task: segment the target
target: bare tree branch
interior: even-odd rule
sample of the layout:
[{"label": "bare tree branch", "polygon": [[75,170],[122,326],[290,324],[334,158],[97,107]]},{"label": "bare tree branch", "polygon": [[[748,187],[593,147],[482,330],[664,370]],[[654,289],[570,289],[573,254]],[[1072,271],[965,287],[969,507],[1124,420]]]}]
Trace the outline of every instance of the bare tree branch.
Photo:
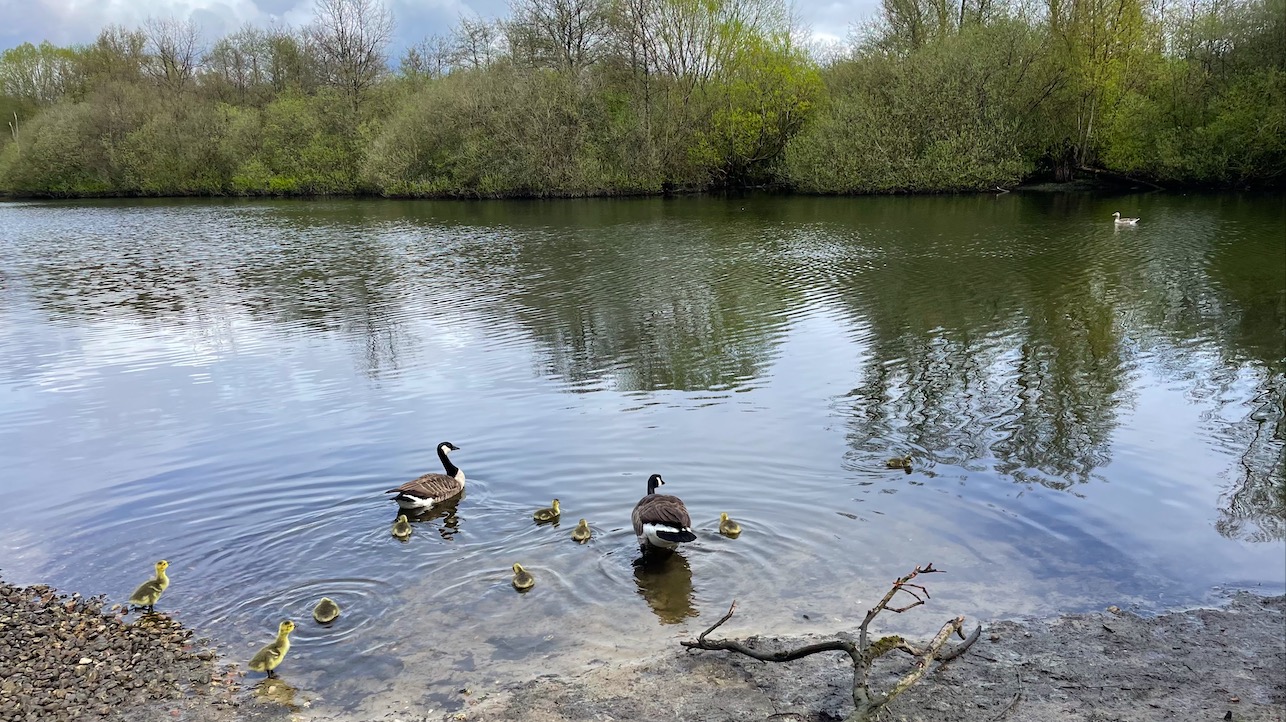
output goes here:
[{"label": "bare tree branch", "polygon": [[[980,626],[961,644],[945,652],[943,648],[952,634],[962,635],[964,616],[958,616],[946,623],[924,648],[917,648],[898,636],[884,637],[871,644],[869,640],[869,625],[881,611],[902,612],[925,603],[930,597],[926,586],[909,583],[919,575],[941,572],[930,564],[917,567],[906,575],[894,581],[889,590],[867,613],[860,626],[858,644],[846,639],[836,639],[773,652],[757,650],[738,640],[712,640],[707,637],[731,618],[737,609],[735,599],[722,617],[692,640],[682,641],[681,645],[690,649],[735,652],[764,662],[786,662],[823,652],[845,652],[853,662],[854,672],[852,695],[855,709],[848,722],[862,722],[875,719],[882,708],[926,674],[932,661],[938,660],[944,663],[964,653],[980,637]],[[913,667],[899,679],[888,692],[875,692],[870,689],[868,679],[873,661],[894,648],[913,655]],[[901,607],[889,606],[898,593],[908,594],[915,600]]]},{"label": "bare tree branch", "polygon": [[855,644],[842,640],[836,640],[803,646],[792,650],[773,652],[761,652],[750,648],[735,640],[723,640],[707,641],[706,636],[731,618],[735,610],[736,604],[734,600],[727,613],[718,621],[699,635],[696,641],[681,641],[681,645],[689,648],[734,651],[762,661],[783,662],[790,661],[821,652],[830,651],[843,651],[856,660],[859,654]]},{"label": "bare tree branch", "polygon": [[144,23],[148,55],[147,71],[160,84],[174,92],[182,92],[194,78],[203,53],[200,44],[200,33],[195,23],[190,20],[182,21],[172,18],[153,18]]},{"label": "bare tree branch", "polygon": [[308,33],[321,57],[330,82],[343,90],[356,110],[362,95],[386,70],[385,52],[392,38],[394,27],[392,15],[380,0],[315,0],[313,24]]}]

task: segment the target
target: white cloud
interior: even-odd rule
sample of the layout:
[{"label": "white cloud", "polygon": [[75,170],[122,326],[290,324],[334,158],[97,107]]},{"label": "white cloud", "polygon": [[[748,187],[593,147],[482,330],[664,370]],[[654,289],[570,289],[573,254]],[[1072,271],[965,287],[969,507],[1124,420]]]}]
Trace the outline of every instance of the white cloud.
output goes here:
[{"label": "white cloud", "polygon": [[[0,49],[12,47],[25,42],[37,43],[47,40],[59,46],[92,42],[102,28],[110,23],[138,28],[148,17],[171,17],[196,20],[206,41],[220,37],[247,23],[263,26],[276,21],[298,26],[307,23],[312,15],[313,0],[0,0]],[[396,45],[400,48],[431,34],[448,32],[461,14],[495,17],[507,14],[508,0],[388,0],[398,26]],[[814,38],[840,38],[847,36],[850,26],[869,17],[878,4],[878,0],[835,0],[830,2],[796,2],[796,11],[811,28]]]}]

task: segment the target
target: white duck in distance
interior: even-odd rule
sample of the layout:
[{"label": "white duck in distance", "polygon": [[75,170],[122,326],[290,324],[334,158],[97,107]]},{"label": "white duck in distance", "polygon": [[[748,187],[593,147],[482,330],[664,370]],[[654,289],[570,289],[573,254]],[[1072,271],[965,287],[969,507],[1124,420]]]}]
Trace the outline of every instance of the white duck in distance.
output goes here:
[{"label": "white duck in distance", "polygon": [[445,474],[429,473],[384,492],[397,494],[394,498],[400,508],[420,512],[428,511],[435,505],[460,495],[465,488],[465,474],[449,459],[449,452],[460,448],[450,442],[442,442],[437,445],[437,452],[440,460],[444,467]]},{"label": "white duck in distance", "polygon": [[660,474],[653,474],[648,478],[647,485],[648,492],[636,505],[632,513],[633,527],[641,545],[670,550],[677,548],[678,544],[695,540],[696,536],[691,530],[691,522],[689,514],[682,500],[675,496],[656,493],[656,488],[665,483]]},{"label": "white duck in distance", "polygon": [[1140,219],[1138,218],[1134,218],[1122,217],[1119,211],[1113,213],[1114,221],[1115,225],[1137,225]]}]

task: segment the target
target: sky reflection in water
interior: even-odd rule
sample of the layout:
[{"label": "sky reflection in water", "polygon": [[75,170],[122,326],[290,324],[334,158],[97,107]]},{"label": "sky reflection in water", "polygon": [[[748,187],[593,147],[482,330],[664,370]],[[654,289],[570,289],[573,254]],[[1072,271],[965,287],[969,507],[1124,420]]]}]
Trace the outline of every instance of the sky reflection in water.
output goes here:
[{"label": "sky reflection in water", "polygon": [[[291,665],[291,695],[353,705],[374,689],[410,700],[445,700],[457,687],[636,655],[698,632],[735,598],[761,629],[816,632],[854,621],[891,578],[927,560],[951,573],[934,579],[934,613],[898,620],[913,629],[949,613],[996,617],[1133,603],[1150,610],[1206,602],[1215,586],[1283,587],[1286,282],[1282,200],[1239,196],[1007,196],[836,199],[778,198],[482,203],[335,201],[13,203],[0,205],[0,450],[9,512],[0,523],[0,568],[8,578],[121,597],[164,555],[174,581],[162,607],[213,635],[235,655],[286,615],[301,620],[324,593],[347,610],[330,630],[301,623]],[[687,502],[701,539],[662,565],[637,566],[628,512],[655,471]],[[396,511],[380,491],[438,466],[433,445],[450,439],[471,486],[459,505],[422,519],[405,545],[387,533]],[[538,576],[531,594],[514,595],[507,570],[518,560]],[[538,528],[529,513],[558,496],[566,523]],[[582,547],[568,537],[580,516],[594,524],[596,538]],[[717,535],[719,511],[743,523],[739,540]],[[1114,229],[1111,211],[1144,216],[1139,228]],[[912,454],[912,474],[886,468],[889,456]]]}]

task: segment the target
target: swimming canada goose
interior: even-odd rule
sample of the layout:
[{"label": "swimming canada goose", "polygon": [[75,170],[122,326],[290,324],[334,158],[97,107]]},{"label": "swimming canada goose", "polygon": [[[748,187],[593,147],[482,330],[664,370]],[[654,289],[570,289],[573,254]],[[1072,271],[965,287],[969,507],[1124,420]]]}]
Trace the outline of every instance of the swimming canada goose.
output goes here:
[{"label": "swimming canada goose", "polygon": [[328,624],[336,619],[340,614],[340,609],[337,603],[327,597],[323,597],[318,603],[314,609],[313,614],[315,621],[321,624]]},{"label": "swimming canada goose", "polygon": [[512,568],[514,573],[512,583],[515,588],[520,591],[524,591],[528,590],[534,586],[535,582],[534,576],[530,573],[519,563],[515,563]]},{"label": "swimming canada goose", "polygon": [[690,530],[691,522],[689,513],[681,500],[675,496],[655,493],[656,487],[665,483],[660,474],[654,474],[649,477],[647,484],[648,492],[636,505],[632,513],[633,528],[641,543],[664,549],[676,549],[678,543],[692,541],[697,537]]},{"label": "swimming canada goose", "polygon": [[741,528],[739,524],[730,518],[727,513],[721,513],[719,530],[722,535],[732,538],[736,538],[741,532]]},{"label": "swimming canada goose", "polygon": [[533,515],[533,519],[538,522],[547,522],[557,520],[561,515],[560,503],[558,499],[554,499],[551,506],[537,510]]},{"label": "swimming canada goose", "polygon": [[429,473],[387,491],[384,493],[396,493],[394,499],[402,509],[427,511],[436,504],[459,495],[465,488],[465,474],[451,462],[448,455],[450,451],[458,450],[460,448],[449,442],[442,442],[437,445],[437,453],[444,467],[445,474]]},{"label": "swimming canada goose", "polygon": [[911,455],[907,455],[900,457],[895,457],[891,458],[886,461],[886,467],[892,469],[903,469],[909,471],[912,467],[913,460]]},{"label": "swimming canada goose", "polygon": [[1114,212],[1113,215],[1115,225],[1135,225],[1139,222],[1140,218],[1135,218],[1121,217],[1120,212]]},{"label": "swimming canada goose", "polygon": [[295,626],[291,620],[283,620],[279,625],[277,636],[275,640],[258,651],[247,665],[251,670],[259,672],[266,672],[269,678],[275,677],[274,669],[283,661],[290,647],[289,634],[294,630]]},{"label": "swimming canada goose", "polygon": [[155,604],[169,585],[169,579],[165,572],[169,563],[165,559],[155,562],[155,576],[137,587],[129,598],[129,603],[138,608],[143,608],[149,613],[153,613]]},{"label": "swimming canada goose", "polygon": [[571,532],[571,538],[575,541],[583,543],[587,541],[591,538],[592,534],[590,527],[588,525],[586,520],[582,518],[579,521],[577,527]]},{"label": "swimming canada goose", "polygon": [[404,541],[412,534],[412,527],[408,520],[408,517],[404,514],[400,514],[392,526],[391,533],[394,537]]}]

